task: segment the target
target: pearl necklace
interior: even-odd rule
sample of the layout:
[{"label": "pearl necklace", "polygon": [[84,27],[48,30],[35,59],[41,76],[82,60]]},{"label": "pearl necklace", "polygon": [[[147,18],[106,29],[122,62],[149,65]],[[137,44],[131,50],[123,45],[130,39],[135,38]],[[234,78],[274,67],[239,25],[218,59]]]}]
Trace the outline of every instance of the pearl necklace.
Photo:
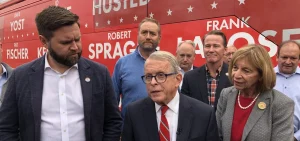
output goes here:
[{"label": "pearl necklace", "polygon": [[241,106],[240,101],[240,92],[239,90],[238,97],[238,104],[240,108],[246,110],[244,109],[248,109],[252,104],[253,106],[253,104],[256,100],[260,94],[259,92],[258,94],[249,105],[245,107]]}]

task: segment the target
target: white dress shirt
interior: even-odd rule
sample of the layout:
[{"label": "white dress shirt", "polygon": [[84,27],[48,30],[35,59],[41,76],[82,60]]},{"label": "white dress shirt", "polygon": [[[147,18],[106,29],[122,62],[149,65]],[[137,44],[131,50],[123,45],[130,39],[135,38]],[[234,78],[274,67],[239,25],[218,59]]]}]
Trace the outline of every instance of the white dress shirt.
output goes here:
[{"label": "white dress shirt", "polygon": [[[177,133],[176,135],[178,123],[179,109],[179,94],[177,90],[175,97],[166,105],[170,108],[166,111],[165,115],[167,119],[169,127],[170,137],[170,141],[176,141]],[[159,105],[155,103],[156,115],[157,119],[158,129],[159,130],[161,118],[161,105]]]},{"label": "white dress shirt", "polygon": [[42,104],[41,113],[41,141],[85,141],[85,125],[84,121],[83,100],[80,81],[79,77],[78,66],[77,64],[73,66],[62,74],[55,70],[51,68],[48,62],[47,57],[45,57],[44,81],[43,86]]},{"label": "white dress shirt", "polygon": [[[179,88],[180,92],[182,87],[184,75],[185,73],[183,69],[181,69],[182,76],[182,80],[180,84]],[[189,71],[193,70],[193,66],[194,67],[193,65]]]}]

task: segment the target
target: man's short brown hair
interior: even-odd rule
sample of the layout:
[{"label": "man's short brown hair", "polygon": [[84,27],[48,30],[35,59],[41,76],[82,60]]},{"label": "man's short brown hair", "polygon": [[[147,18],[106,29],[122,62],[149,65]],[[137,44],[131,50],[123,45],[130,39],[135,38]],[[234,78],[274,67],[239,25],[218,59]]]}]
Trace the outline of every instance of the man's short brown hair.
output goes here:
[{"label": "man's short brown hair", "polygon": [[[283,42],[278,46],[277,57],[278,58],[279,57],[281,48],[285,45],[291,43],[293,43],[297,45],[300,51],[300,44],[297,42],[293,40],[288,40]],[[300,55],[299,53],[299,57],[300,59]]]},{"label": "man's short brown hair", "polygon": [[35,20],[39,34],[43,36],[48,40],[50,40],[53,36],[53,32],[62,27],[67,26],[74,25],[72,24],[77,23],[79,27],[78,19],[79,21],[79,19],[78,15],[75,14],[64,8],[57,6],[50,6],[37,14]]},{"label": "man's short brown hair", "polygon": [[146,17],[146,18],[142,20],[139,24],[138,29],[139,32],[140,30],[140,28],[142,24],[146,22],[150,22],[155,23],[158,27],[158,34],[161,35],[161,30],[160,23],[156,20],[155,19]]},{"label": "man's short brown hair", "polygon": [[227,48],[227,40],[226,36],[222,31],[218,30],[213,30],[209,32],[204,36],[202,43],[203,41],[203,45],[204,43],[205,38],[209,35],[216,35],[221,36],[223,40],[223,44],[224,48]]}]

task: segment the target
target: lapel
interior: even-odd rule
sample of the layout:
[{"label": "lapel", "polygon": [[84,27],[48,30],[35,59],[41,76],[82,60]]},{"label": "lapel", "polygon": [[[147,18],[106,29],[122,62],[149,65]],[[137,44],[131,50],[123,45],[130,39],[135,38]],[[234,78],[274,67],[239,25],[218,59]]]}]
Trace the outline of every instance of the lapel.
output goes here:
[{"label": "lapel", "polygon": [[0,99],[0,106],[1,104],[1,100],[2,102],[4,98],[4,94],[6,90],[8,82],[8,80],[12,74],[13,69],[8,65],[5,63],[1,63],[5,68],[7,72],[7,81],[4,82],[2,86],[2,89]]},{"label": "lapel", "polygon": [[143,112],[143,122],[144,126],[146,129],[147,133],[144,133],[148,135],[147,138],[150,141],[158,141],[159,139],[158,129],[157,124],[157,120],[155,108],[154,102],[148,97],[143,101],[145,101],[145,105],[143,105],[142,114]]},{"label": "lapel", "polygon": [[[253,128],[256,123],[261,117],[266,109],[268,109],[270,106],[271,91],[267,91],[263,93],[258,97],[258,99],[256,101],[251,113],[248,119],[244,128],[242,139],[242,141],[244,141],[248,135],[249,133]],[[258,106],[257,106],[259,102],[264,102],[266,104],[266,108],[264,109],[259,109]]]},{"label": "lapel", "polygon": [[90,140],[90,135],[89,137],[90,129],[91,114],[92,102],[92,96],[93,90],[92,92],[93,77],[94,79],[92,69],[90,69],[90,65],[86,62],[84,58],[80,58],[78,62],[78,67],[80,80],[82,92],[84,109],[85,130],[87,140]]},{"label": "lapel", "polygon": [[[226,87],[226,85],[228,80],[228,76],[226,74],[228,71],[228,65],[224,63],[223,62],[222,68],[220,74],[220,76],[218,84],[216,91],[216,100],[218,100],[220,96],[221,90]],[[217,107],[217,102],[213,103],[216,104],[213,106]]]},{"label": "lapel", "polygon": [[31,67],[31,72],[30,70],[28,74],[29,78],[29,82],[31,98],[31,102],[34,120],[35,132],[35,140],[40,140],[40,133],[41,115],[42,96],[43,88],[44,73],[45,59],[45,54],[44,56],[36,60],[34,64]]},{"label": "lapel", "polygon": [[[234,88],[233,90],[232,88],[232,92],[231,90],[228,95],[229,95],[228,98],[226,109],[227,109],[224,116],[224,121],[226,120],[230,124],[225,124],[228,126],[224,126],[223,131],[223,136],[224,134],[223,140],[230,140],[231,136],[231,131],[233,118],[234,110],[234,106],[236,101],[237,93],[238,95],[238,90]],[[224,123],[223,125],[225,125]]]},{"label": "lapel", "polygon": [[201,68],[200,66],[198,73],[199,71],[199,78],[196,79],[199,80],[199,85],[201,86],[197,87],[197,88],[201,95],[203,101],[201,101],[208,104],[209,103],[208,100],[208,96],[207,92],[208,92],[207,88],[207,84],[206,71],[205,66],[204,64]]},{"label": "lapel", "polygon": [[192,119],[193,116],[191,110],[191,106],[190,104],[185,97],[185,95],[181,94],[180,93],[179,108],[178,126],[177,129],[177,141],[187,141],[189,136],[191,126],[192,122],[191,123]]}]

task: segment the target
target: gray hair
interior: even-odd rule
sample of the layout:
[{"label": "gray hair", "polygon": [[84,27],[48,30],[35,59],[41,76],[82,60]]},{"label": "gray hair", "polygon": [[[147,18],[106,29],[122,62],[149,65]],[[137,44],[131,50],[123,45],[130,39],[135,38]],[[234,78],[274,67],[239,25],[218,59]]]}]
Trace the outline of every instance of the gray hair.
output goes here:
[{"label": "gray hair", "polygon": [[178,52],[179,47],[184,43],[186,43],[192,45],[192,46],[195,50],[196,45],[195,44],[192,40],[185,40],[183,41],[178,44],[176,52]]},{"label": "gray hair", "polygon": [[174,55],[169,52],[165,51],[156,51],[150,55],[148,59],[150,59],[162,61],[168,61],[171,65],[172,70],[177,73],[181,73],[181,70],[177,61]]}]

